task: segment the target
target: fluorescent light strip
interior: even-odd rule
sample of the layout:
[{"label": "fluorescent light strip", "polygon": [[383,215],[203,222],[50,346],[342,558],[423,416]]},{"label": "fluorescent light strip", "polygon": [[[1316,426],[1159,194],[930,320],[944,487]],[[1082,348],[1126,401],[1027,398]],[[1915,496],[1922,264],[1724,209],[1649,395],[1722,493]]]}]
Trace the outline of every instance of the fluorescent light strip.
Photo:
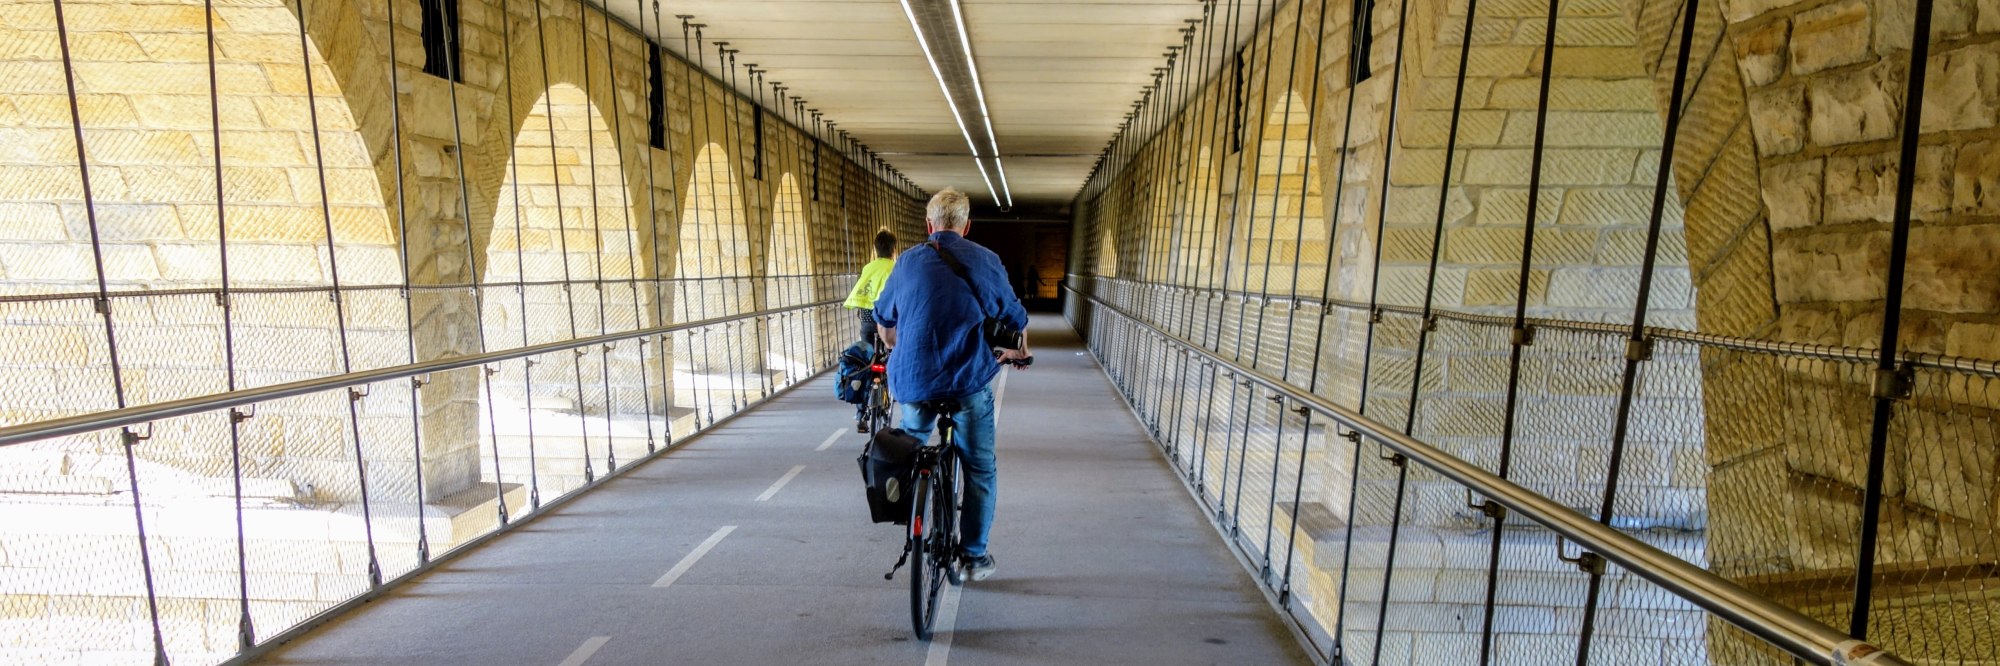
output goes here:
[{"label": "fluorescent light strip", "polygon": [[971,50],[969,34],[962,13],[959,0],[951,0],[950,5],[952,9],[956,26],[979,106],[984,126],[1000,178],[1002,190],[1006,195],[1006,205],[1012,207],[1011,192],[1004,174],[1004,169],[1000,169],[999,162],[1001,152],[997,144],[997,139],[991,123],[990,114],[983,93],[983,87],[974,57]]},{"label": "fluorescent light strip", "polygon": [[[980,152],[956,106],[955,100],[928,45],[928,41],[911,8],[908,0],[899,0],[919,44],[947,102],[949,108],[965,140],[992,198],[996,205],[1002,205],[998,191],[994,187],[980,159]],[[1006,205],[1012,206],[1010,197]]]}]

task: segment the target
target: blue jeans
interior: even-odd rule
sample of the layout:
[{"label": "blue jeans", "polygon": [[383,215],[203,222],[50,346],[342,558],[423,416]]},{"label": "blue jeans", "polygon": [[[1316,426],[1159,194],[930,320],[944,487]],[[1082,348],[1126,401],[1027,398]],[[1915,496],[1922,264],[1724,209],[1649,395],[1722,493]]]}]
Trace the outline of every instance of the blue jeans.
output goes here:
[{"label": "blue jeans", "polygon": [[[994,397],[990,386],[959,399],[963,406],[953,418],[956,423],[956,447],[964,479],[964,494],[960,520],[961,547],[965,555],[977,557],[987,554],[991,526],[996,506],[997,474],[995,451],[996,432]],[[902,407],[902,429],[928,442],[938,414],[923,410],[912,404],[904,403]]]}]

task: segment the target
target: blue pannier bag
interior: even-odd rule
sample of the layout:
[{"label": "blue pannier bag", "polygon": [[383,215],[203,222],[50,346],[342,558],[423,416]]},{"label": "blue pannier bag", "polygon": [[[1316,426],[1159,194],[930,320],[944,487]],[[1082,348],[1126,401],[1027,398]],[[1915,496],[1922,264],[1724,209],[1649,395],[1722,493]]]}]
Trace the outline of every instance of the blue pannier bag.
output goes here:
[{"label": "blue pannier bag", "polygon": [[858,342],[844,350],[840,357],[835,387],[835,394],[838,399],[851,404],[862,404],[865,400],[865,388],[872,378],[872,350],[867,344]]}]

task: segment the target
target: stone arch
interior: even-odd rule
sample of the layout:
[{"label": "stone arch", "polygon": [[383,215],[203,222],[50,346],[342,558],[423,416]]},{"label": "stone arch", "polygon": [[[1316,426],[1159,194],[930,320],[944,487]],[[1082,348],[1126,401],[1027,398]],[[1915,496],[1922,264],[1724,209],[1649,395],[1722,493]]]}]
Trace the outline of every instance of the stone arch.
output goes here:
[{"label": "stone arch", "polygon": [[[648,326],[654,309],[630,283],[650,263],[641,257],[624,185],[629,174],[603,113],[580,87],[560,83],[549,86],[523,117],[494,202],[485,247],[478,249],[484,285],[522,285],[518,288],[488,286],[479,318],[489,350],[554,342]],[[600,427],[607,412],[621,461],[643,452],[643,440],[636,440],[653,388],[642,384],[641,358],[628,347],[614,345],[615,352],[543,355],[525,373],[509,366],[481,383],[478,415],[483,431],[473,442],[496,441],[509,461],[526,455],[524,445],[538,428],[545,445],[539,454],[545,458],[574,458],[579,469],[587,437],[548,430],[573,427],[585,415],[584,428]],[[529,479],[528,469],[502,464],[502,482],[523,483]],[[497,469],[487,447],[478,448],[483,470]],[[545,446],[568,439],[579,446]]]},{"label": "stone arch", "polygon": [[[746,312],[754,307],[750,279],[753,273],[752,252],[748,235],[749,217],[732,155],[719,143],[707,143],[696,152],[681,202],[677,246],[674,257],[675,292],[673,321],[686,322],[723,317]],[[690,335],[684,343],[675,348],[675,404],[735,404],[724,396],[735,396],[741,389],[740,365],[752,365],[753,353],[737,348],[744,344],[729,326],[710,326]]]},{"label": "stone arch", "polygon": [[1257,200],[1248,202],[1251,211],[1249,232],[1251,252],[1247,259],[1255,267],[1270,262],[1263,287],[1268,292],[1317,296],[1325,279],[1325,262],[1329,231],[1321,197],[1323,179],[1309,179],[1308,173],[1319,173],[1317,147],[1306,137],[1313,120],[1305,97],[1295,90],[1287,90],[1269,103],[1258,135]]},{"label": "stone arch", "polygon": [[[610,128],[582,89],[566,84],[555,84],[529,109],[514,140],[513,157],[501,172],[506,177],[497,193],[482,268],[486,283],[526,282],[527,310],[503,297],[490,300],[483,320],[489,328],[489,346],[541,344],[582,335],[629,330],[645,324],[635,319],[630,307],[631,295],[609,283],[636,277],[648,262],[640,258],[623,182],[627,178]],[[564,290],[560,286],[531,283],[607,281],[604,290]],[[594,300],[601,291],[607,299],[604,324],[599,325]],[[574,309],[577,324],[573,335],[565,309]]]},{"label": "stone arch", "polygon": [[1094,204],[1096,234],[1093,273],[1101,277],[1117,277],[1120,273],[1117,234],[1122,223],[1116,185],[1107,190]]},{"label": "stone arch", "polygon": [[[772,207],[772,230],[768,238],[764,286],[768,308],[781,308],[802,305],[812,301],[810,277],[816,270],[803,195],[794,177],[787,173],[782,176]],[[788,379],[800,378],[810,372],[816,352],[802,341],[816,340],[816,322],[806,313],[788,313],[774,318],[766,324],[767,336],[765,341],[766,367],[783,372]]]},{"label": "stone arch", "polygon": [[[298,21],[283,1],[259,0],[217,9],[217,68],[220,86],[222,178],[232,288],[329,286],[328,215],[343,286],[396,285],[402,280],[397,240],[341,77],[336,77],[311,37],[302,58]],[[221,260],[203,6],[196,0],[143,5],[82,0],[64,4],[109,290],[215,289],[223,285]],[[8,0],[0,41],[10,44],[0,88],[13,113],[1,114],[0,229],[11,242],[0,242],[7,294],[43,296],[96,291],[96,273],[51,3]],[[299,295],[245,294],[236,300],[238,386],[253,386],[342,371],[331,308],[298,305]],[[119,325],[129,402],[145,403],[223,391],[225,384],[220,311],[205,308],[183,327],[141,317],[122,317]],[[356,350],[402,334],[400,306],[358,291],[349,317]],[[102,360],[33,351],[32,341],[23,341],[21,363],[61,375],[77,371],[79,386],[109,386],[97,377]],[[88,341],[104,335],[86,300],[28,308]],[[400,362],[400,354],[359,353],[355,361],[362,367]],[[308,112],[317,108],[322,156],[316,159]],[[313,70],[311,109],[303,86],[307,62]],[[18,413],[21,420],[59,415],[46,411]],[[323,202],[317,183],[323,165],[328,188]],[[395,316],[358,317],[387,307]],[[163,346],[145,343],[154,338],[183,340]],[[49,408],[69,412],[91,406],[78,404]]]},{"label": "stone arch", "polygon": [[[542,5],[541,27],[536,26],[533,10],[520,7],[528,2],[516,2],[511,15],[510,59],[505,62],[490,105],[474,127],[465,128],[467,148],[464,173],[470,192],[472,246],[480,251],[490,247],[497,211],[504,203],[498,198],[510,175],[505,170],[487,166],[509,164],[514,141],[525,131],[530,118],[549,92],[564,87],[581,94],[595,114],[595,126],[611,130],[613,121],[620,124],[597,146],[602,159],[615,158],[619,164],[642,164],[643,115],[628,111],[633,105],[618,103],[605,68],[606,36],[596,21],[580,21],[564,12],[581,10],[573,4]],[[630,219],[647,220],[645,168],[622,169],[616,187]],[[632,50],[639,37],[618,29],[614,44]],[[617,80],[624,89],[640,78],[621,65]],[[423,76],[418,82],[434,86],[425,96],[447,94],[439,80]],[[639,260],[634,267],[638,276],[651,275],[652,261]],[[483,255],[476,259],[483,272],[494,262]],[[457,208],[435,211],[443,217],[458,217]],[[472,101],[461,94],[460,104],[469,109]],[[611,134],[622,135],[624,142],[609,141]],[[611,187],[600,180],[599,188]],[[579,44],[578,32],[586,34]]]},{"label": "stone arch", "polygon": [[1217,234],[1212,227],[1211,220],[1217,177],[1215,170],[1216,159],[1210,146],[1203,145],[1199,147],[1184,174],[1191,181],[1185,190],[1186,194],[1176,212],[1178,219],[1176,258],[1172,274],[1183,283],[1190,286],[1208,286],[1208,274],[1204,269],[1217,247]]}]

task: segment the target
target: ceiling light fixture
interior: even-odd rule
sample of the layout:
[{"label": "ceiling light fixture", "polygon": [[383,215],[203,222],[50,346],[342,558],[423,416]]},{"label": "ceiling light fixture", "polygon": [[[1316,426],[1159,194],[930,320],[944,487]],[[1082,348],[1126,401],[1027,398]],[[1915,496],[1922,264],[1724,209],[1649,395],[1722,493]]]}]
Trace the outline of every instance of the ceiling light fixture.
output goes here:
[{"label": "ceiling light fixture", "polygon": [[1012,207],[1011,193],[1004,171],[1000,164],[1000,152],[983,91],[983,86],[971,48],[969,36],[959,0],[950,0],[956,27],[972,82],[973,87],[991,149],[993,158],[1005,199],[1005,206]]},{"label": "ceiling light fixture", "polygon": [[[996,206],[1003,205],[1000,194],[1001,190],[994,187],[992,180],[980,158],[980,151],[965,123],[949,87],[910,4],[909,0],[900,0],[901,7],[910,23],[917,40],[940,87],[957,125],[966,141],[981,175]],[[965,35],[961,19],[959,26],[961,38]],[[1011,206],[1011,196],[1009,196],[1006,205]],[[983,110],[983,93],[979,93],[981,100]],[[954,12],[958,11],[954,1]],[[969,43],[967,49],[969,64]],[[988,126],[990,140],[990,120]],[[996,149],[996,167],[998,166]],[[979,90],[975,83],[975,91]]]}]

